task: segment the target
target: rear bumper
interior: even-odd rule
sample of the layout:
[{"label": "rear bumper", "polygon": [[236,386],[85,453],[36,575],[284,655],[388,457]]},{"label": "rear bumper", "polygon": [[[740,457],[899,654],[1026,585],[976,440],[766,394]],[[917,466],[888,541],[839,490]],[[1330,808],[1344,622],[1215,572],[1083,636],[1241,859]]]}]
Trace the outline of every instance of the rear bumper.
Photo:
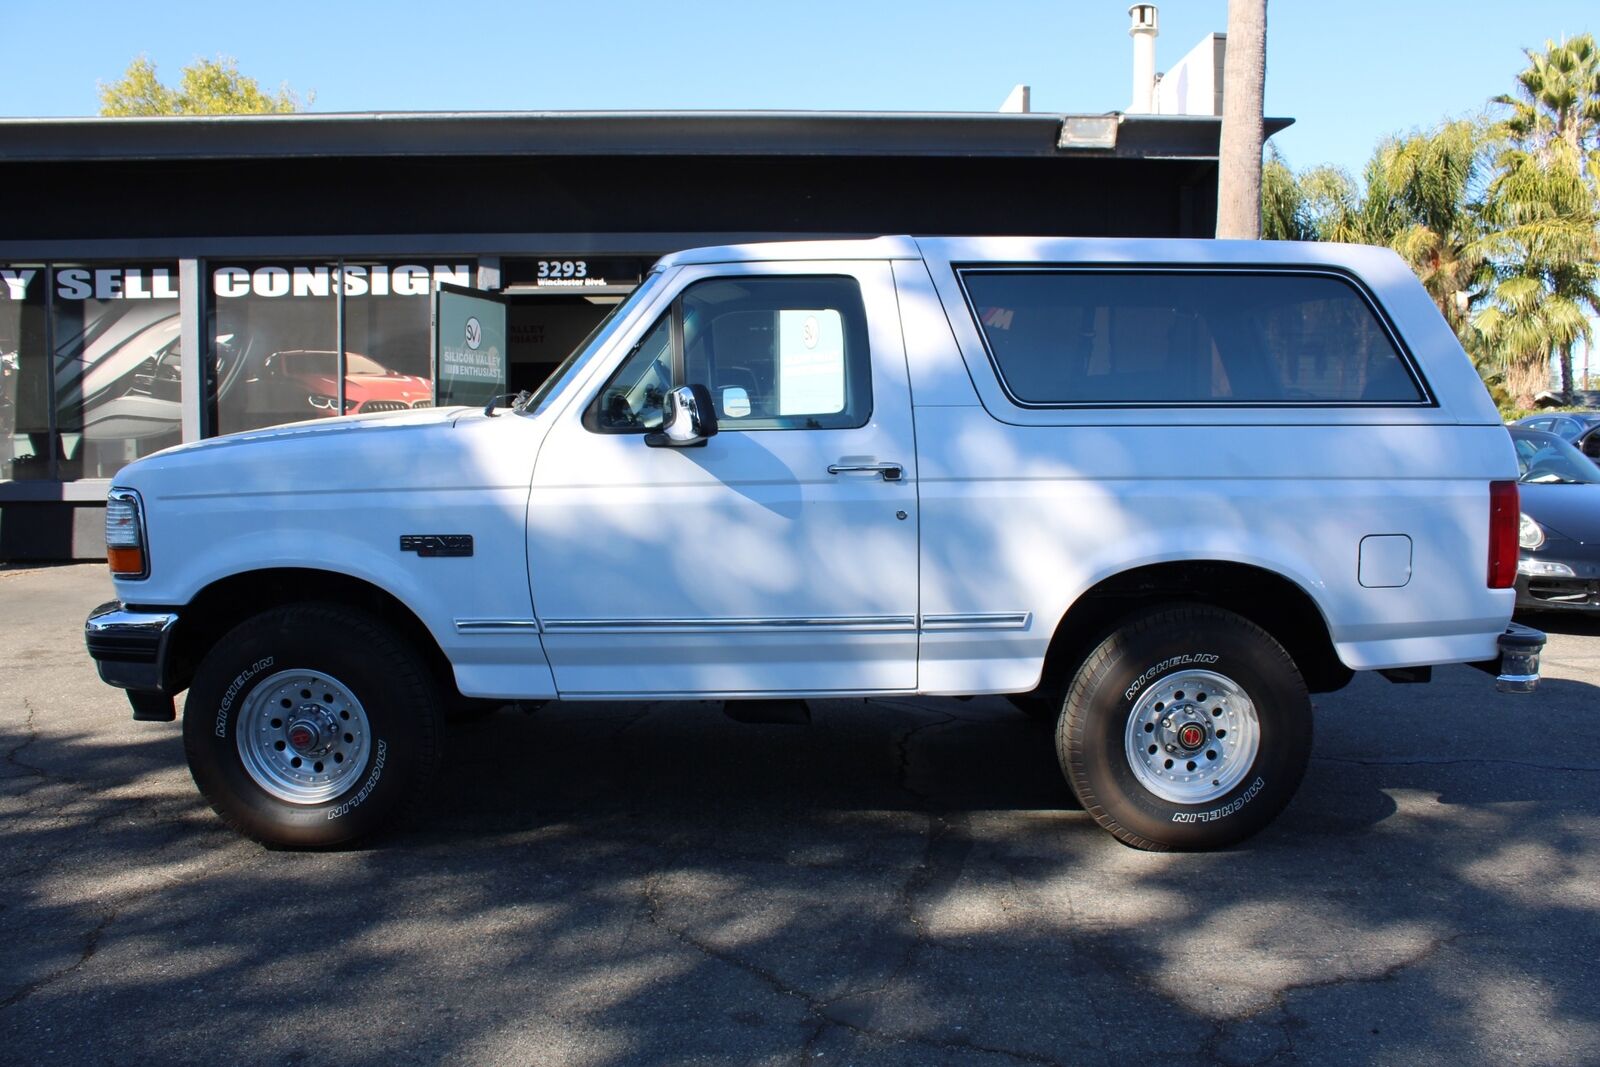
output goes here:
[{"label": "rear bumper", "polygon": [[85,641],[89,654],[95,661],[102,680],[108,684],[123,689],[171,695],[167,685],[170,638],[178,617],[175,613],[127,610],[118,600],[98,606],[85,621]]},{"label": "rear bumper", "polygon": [[1502,692],[1531,693],[1536,689],[1540,678],[1540,657],[1547,638],[1543,632],[1518,623],[1510,623],[1499,639],[1499,653],[1498,659],[1471,664],[1477,668],[1496,675],[1496,689]]}]

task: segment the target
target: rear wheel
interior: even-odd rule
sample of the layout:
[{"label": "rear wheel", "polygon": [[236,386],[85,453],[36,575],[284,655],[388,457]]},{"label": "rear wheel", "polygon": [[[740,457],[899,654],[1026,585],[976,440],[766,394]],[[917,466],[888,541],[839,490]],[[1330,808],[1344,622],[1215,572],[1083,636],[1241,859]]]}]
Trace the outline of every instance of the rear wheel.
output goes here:
[{"label": "rear wheel", "polygon": [[1234,844],[1266,826],[1290,800],[1304,775],[1312,740],[1311,708],[1306,686],[1290,657],[1273,637],[1242,617],[1215,607],[1169,606],[1137,615],[1105,639],[1080,667],[1070,687],[1057,730],[1057,752],[1064,772],[1085,808],[1100,824],[1129,846],[1153,850],[1206,850]]},{"label": "rear wheel", "polygon": [[441,708],[436,686],[409,644],[374,615],[339,604],[302,604],[270,610],[245,621],[222,638],[201,663],[184,706],[184,738],[191,774],[214,810],[235,829],[265,844],[283,847],[328,847],[350,843],[392,822],[420,799],[436,764]]}]

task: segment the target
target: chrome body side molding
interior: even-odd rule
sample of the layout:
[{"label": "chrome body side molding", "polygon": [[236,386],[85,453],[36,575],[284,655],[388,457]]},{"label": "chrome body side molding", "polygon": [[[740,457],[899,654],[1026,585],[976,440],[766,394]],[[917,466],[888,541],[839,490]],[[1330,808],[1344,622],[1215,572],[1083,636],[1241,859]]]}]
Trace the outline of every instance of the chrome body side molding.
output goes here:
[{"label": "chrome body side molding", "polygon": [[825,632],[829,631],[874,632],[915,631],[917,622],[913,616],[841,616],[816,618],[770,617],[684,619],[547,619],[542,622],[543,632],[550,634],[621,634],[777,632]]},{"label": "chrome body side molding", "polygon": [[536,634],[540,632],[540,625],[537,619],[493,618],[456,618],[454,622],[456,633],[464,635],[509,634]]},{"label": "chrome body side molding", "polygon": [[940,632],[970,630],[1027,630],[1031,617],[1031,612],[1014,612],[1010,613],[968,613],[923,615],[921,629],[926,632]]}]

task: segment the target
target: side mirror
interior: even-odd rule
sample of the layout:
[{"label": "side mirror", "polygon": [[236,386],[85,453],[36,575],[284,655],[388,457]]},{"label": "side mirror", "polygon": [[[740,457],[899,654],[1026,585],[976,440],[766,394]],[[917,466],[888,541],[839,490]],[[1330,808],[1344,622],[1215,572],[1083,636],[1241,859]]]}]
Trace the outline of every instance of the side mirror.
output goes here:
[{"label": "side mirror", "polygon": [[709,388],[697,384],[674,388],[665,395],[663,408],[662,429],[645,435],[645,445],[652,447],[691,447],[704,445],[707,439],[718,432],[717,418]]}]

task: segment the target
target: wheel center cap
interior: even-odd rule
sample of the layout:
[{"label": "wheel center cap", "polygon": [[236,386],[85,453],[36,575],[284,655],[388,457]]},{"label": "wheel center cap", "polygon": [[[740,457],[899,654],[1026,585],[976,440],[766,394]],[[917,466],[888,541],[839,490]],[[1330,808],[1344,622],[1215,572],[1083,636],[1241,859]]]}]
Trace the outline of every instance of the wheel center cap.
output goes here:
[{"label": "wheel center cap", "polygon": [[1205,729],[1197,723],[1190,722],[1180,726],[1177,732],[1178,743],[1185,749],[1191,751],[1199,749],[1205,743]]},{"label": "wheel center cap", "polygon": [[315,705],[305,705],[297,709],[296,717],[288,723],[285,732],[286,739],[290,747],[301,756],[321,754],[331,746],[331,723],[323,721],[328,717],[323,709]]},{"label": "wheel center cap", "polygon": [[297,752],[304,753],[308,752],[314,747],[317,740],[317,732],[314,725],[300,720],[290,725],[287,736],[289,743]]}]

